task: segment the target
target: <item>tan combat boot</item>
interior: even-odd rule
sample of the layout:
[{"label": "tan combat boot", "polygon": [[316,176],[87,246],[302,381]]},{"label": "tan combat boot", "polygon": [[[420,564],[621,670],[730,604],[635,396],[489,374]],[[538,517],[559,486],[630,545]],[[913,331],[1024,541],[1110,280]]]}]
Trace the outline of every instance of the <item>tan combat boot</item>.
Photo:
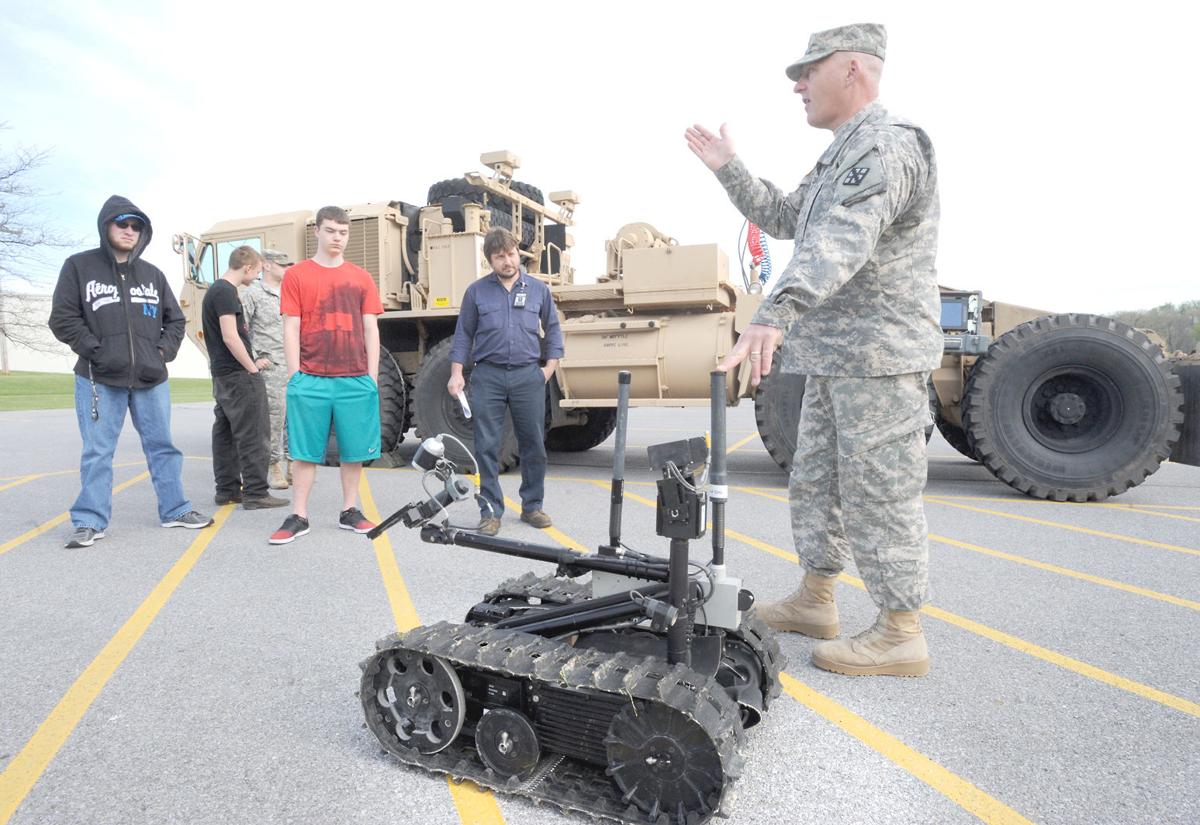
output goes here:
[{"label": "tan combat boot", "polygon": [[923,676],[929,672],[929,655],[917,611],[891,611],[882,609],[873,627],[849,639],[821,643],[813,649],[812,661],[815,666],[825,670],[851,676],[872,675]]},{"label": "tan combat boot", "polygon": [[270,489],[281,490],[288,489],[289,485],[289,480],[286,475],[282,462],[275,462],[270,465],[268,473],[268,480]]},{"label": "tan combat boot", "polygon": [[775,630],[797,632],[810,637],[822,639],[835,639],[839,631],[838,615],[833,593],[837,576],[825,576],[809,571],[805,575],[802,585],[791,595],[779,602],[765,604],[757,608],[757,615]]}]

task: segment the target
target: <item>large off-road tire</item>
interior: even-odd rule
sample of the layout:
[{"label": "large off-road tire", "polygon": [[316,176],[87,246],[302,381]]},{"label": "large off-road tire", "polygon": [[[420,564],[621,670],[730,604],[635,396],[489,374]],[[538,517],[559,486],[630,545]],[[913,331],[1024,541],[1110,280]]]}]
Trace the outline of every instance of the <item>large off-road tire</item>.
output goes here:
[{"label": "large off-road tire", "polygon": [[950,446],[966,457],[974,461],[979,461],[971,449],[967,435],[964,429],[947,420],[939,414],[934,418],[938,430]]},{"label": "large off-road tire", "polygon": [[760,384],[755,397],[755,416],[759,435],[768,453],[781,468],[790,472],[797,441],[798,428],[806,380],[805,374],[781,373],[782,361],[781,353],[776,353],[772,371]]},{"label": "large off-road tire", "polygon": [[924,429],[925,442],[928,443],[934,430],[939,409],[939,401],[934,384],[930,378],[927,383],[927,390],[929,401],[929,406],[930,418]]},{"label": "large off-road tire", "polygon": [[[481,187],[471,184],[464,178],[457,178],[440,181],[434,184],[429,188],[427,195],[427,204],[440,204],[446,197],[455,196],[462,197],[474,203],[482,203],[482,197],[486,191]],[[513,181],[510,186],[512,190],[540,204],[544,204],[544,196],[540,189],[526,183]],[[530,215],[527,220],[532,221],[534,216]]]},{"label": "large off-road tire", "polygon": [[548,451],[565,452],[580,452],[588,450],[604,442],[612,433],[616,426],[617,408],[585,408],[587,419],[584,424],[564,426],[548,431],[545,438],[545,446]]},{"label": "large off-road tire", "polygon": [[[424,355],[415,379],[412,402],[413,419],[419,439],[445,433],[454,436],[474,451],[474,432],[473,421],[466,418],[458,400],[450,396],[447,390],[451,366],[450,354],[453,338],[445,338],[430,347]],[[511,418],[507,418],[498,458],[501,473],[518,464],[518,449]],[[447,455],[465,472],[475,472],[476,468],[459,446],[447,438],[444,443]],[[470,368],[463,368],[469,386]]]},{"label": "large off-road tire", "polygon": [[[380,404],[380,427],[381,435],[380,456],[384,455],[395,449],[402,441],[407,428],[408,387],[400,370],[389,352],[381,348],[379,359],[379,375],[378,384]],[[326,447],[324,466],[339,466],[340,461],[335,430],[331,427]]]},{"label": "large off-road tire", "polygon": [[[428,204],[441,204],[447,197],[458,196],[472,203],[483,204],[485,195],[487,195],[492,227],[506,228],[519,237],[521,248],[526,248],[534,242],[536,215],[531,212],[522,211],[522,224],[519,231],[513,225],[513,208],[510,200],[493,195],[482,188],[469,183],[463,178],[457,178],[440,181],[432,185],[428,191],[427,200]],[[511,185],[512,190],[539,203],[544,203],[544,198],[540,189],[531,185],[514,181]]]},{"label": "large off-road tire", "polygon": [[1138,485],[1166,459],[1179,436],[1182,417],[1180,385],[1161,349],[1142,333],[1119,321],[1086,313],[1042,317],[1021,325],[998,338],[975,366],[964,393],[964,427],[972,450],[993,474],[1011,486],[1034,497],[1065,501],[1099,501]]},{"label": "large off-road tire", "polygon": [[1192,358],[1176,361],[1174,365],[1174,372],[1179,376],[1184,400],[1184,420],[1180,437],[1174,447],[1170,460],[1174,462],[1200,466],[1200,359]]}]

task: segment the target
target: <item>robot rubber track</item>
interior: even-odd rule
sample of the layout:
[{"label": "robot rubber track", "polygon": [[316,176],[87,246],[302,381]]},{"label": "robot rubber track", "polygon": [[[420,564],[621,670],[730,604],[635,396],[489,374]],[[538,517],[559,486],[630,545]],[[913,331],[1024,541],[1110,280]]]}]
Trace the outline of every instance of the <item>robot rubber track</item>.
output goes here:
[{"label": "robot rubber track", "polygon": [[[406,764],[470,781],[490,789],[554,805],[560,809],[637,825],[696,825],[714,814],[726,816],[733,797],[731,790],[743,767],[740,749],[744,735],[737,706],[717,682],[683,665],[669,665],[662,659],[576,648],[566,643],[514,631],[444,622],[380,639],[376,653],[364,662],[360,694],[368,727],[388,752]],[[612,697],[633,708],[636,715],[656,708],[688,718],[708,737],[711,753],[719,762],[722,779],[715,793],[706,796],[695,808],[645,813],[627,801],[603,767],[555,754],[544,756],[528,780],[502,777],[482,762],[469,737],[460,737],[439,753],[423,754],[402,742],[386,709],[385,688],[389,660],[400,650],[440,659],[459,672],[483,672],[518,679],[530,689],[558,688],[587,695]]]}]

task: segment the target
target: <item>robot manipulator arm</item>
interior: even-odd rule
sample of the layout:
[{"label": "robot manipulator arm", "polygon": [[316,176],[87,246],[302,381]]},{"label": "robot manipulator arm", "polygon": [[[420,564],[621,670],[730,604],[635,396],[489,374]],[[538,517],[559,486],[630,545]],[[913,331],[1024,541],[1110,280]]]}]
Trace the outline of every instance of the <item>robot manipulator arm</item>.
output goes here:
[{"label": "robot manipulator arm", "polygon": [[[422,500],[410,503],[399,509],[366,534],[369,539],[375,539],[399,522],[410,528],[422,527],[440,514],[448,517],[447,508],[450,504],[472,497],[475,493],[475,486],[471,481],[458,475],[456,464],[446,457],[443,437],[458,441],[452,436],[440,434],[423,440],[411,462],[413,468],[422,471],[422,488],[427,496]],[[428,480],[431,476],[442,483],[442,489],[435,492],[429,491]],[[463,449],[469,451],[462,443],[458,442]]]}]

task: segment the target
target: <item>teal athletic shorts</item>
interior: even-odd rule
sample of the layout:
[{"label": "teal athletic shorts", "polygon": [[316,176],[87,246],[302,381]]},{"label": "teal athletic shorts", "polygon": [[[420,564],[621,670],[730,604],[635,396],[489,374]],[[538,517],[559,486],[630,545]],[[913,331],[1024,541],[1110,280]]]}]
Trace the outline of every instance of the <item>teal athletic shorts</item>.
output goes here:
[{"label": "teal athletic shorts", "polygon": [[297,372],[290,379],[287,386],[286,416],[289,454],[292,459],[319,464],[324,462],[331,423],[336,434],[339,457],[341,462],[361,462],[380,458],[380,404],[377,384],[367,375],[343,377],[326,377]]}]

